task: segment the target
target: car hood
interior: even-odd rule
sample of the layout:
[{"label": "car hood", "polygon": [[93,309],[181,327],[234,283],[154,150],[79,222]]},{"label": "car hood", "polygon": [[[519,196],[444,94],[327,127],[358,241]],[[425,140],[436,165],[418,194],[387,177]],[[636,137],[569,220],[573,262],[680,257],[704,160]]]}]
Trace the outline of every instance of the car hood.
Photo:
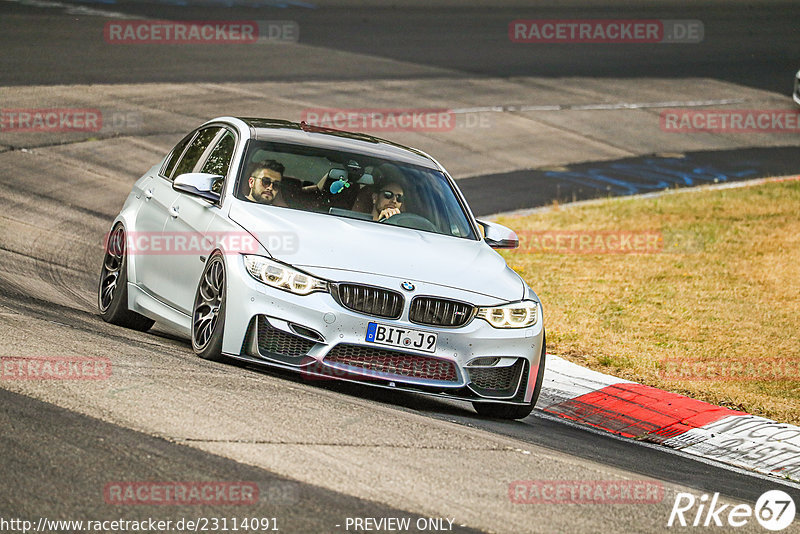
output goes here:
[{"label": "car hood", "polygon": [[237,203],[231,208],[230,218],[256,237],[265,249],[276,259],[303,269],[318,276],[329,277],[332,270],[343,272],[340,279],[351,279],[344,272],[365,273],[459,289],[505,301],[519,301],[525,293],[525,286],[517,274],[509,268],[503,258],[483,242],[323,214],[247,203]]}]

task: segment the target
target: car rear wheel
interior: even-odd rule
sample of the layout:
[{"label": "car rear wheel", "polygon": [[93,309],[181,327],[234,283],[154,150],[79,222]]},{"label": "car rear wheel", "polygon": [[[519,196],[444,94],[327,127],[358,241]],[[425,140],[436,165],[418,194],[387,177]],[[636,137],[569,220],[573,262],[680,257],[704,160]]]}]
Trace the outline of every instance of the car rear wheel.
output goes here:
[{"label": "car rear wheel", "polygon": [[542,349],[540,357],[540,361],[533,395],[529,403],[522,405],[513,405],[498,403],[473,402],[473,406],[478,414],[487,417],[499,419],[522,419],[528,416],[534,408],[540,394],[542,385],[545,367],[546,347],[546,339],[543,333]]},{"label": "car rear wheel", "polygon": [[208,260],[199,283],[193,307],[192,322],[192,345],[195,352],[201,358],[213,361],[221,361],[225,358],[222,354],[222,343],[224,327],[225,309],[226,279],[224,258],[219,252],[215,252]]},{"label": "car rear wheel", "polygon": [[107,242],[98,288],[98,305],[102,318],[107,322],[139,331],[146,331],[150,329],[155,321],[128,309],[126,243],[125,231],[122,224],[117,224],[109,235]]}]

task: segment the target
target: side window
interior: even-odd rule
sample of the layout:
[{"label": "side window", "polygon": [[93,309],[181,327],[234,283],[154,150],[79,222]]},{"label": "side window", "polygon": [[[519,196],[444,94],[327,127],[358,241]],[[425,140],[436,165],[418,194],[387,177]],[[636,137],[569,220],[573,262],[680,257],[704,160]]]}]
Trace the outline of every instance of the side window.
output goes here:
[{"label": "side window", "polygon": [[175,168],[173,172],[169,177],[173,179],[181,174],[194,172],[196,166],[211,142],[220,131],[220,127],[212,127],[201,130],[191,143],[180,161]]},{"label": "side window", "polygon": [[227,175],[235,147],[235,137],[232,132],[226,131],[214,148],[213,148],[200,172],[222,176],[223,178]]},{"label": "side window", "polygon": [[166,163],[163,170],[162,175],[169,178],[186,146],[193,137],[195,132],[192,133],[183,138],[172,150]]}]

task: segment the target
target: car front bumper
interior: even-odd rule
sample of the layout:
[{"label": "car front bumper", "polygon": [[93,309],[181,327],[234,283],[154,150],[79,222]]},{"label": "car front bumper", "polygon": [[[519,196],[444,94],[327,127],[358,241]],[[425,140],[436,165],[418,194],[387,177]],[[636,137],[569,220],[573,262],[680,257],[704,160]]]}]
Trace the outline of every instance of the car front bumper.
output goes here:
[{"label": "car front bumper", "polygon": [[[251,278],[240,257],[228,257],[228,281],[223,352],[232,357],[256,363],[297,371],[312,379],[352,381],[470,401],[487,401],[520,404],[529,402],[533,395],[543,342],[542,311],[539,305],[537,322],[528,328],[498,329],[481,319],[473,318],[461,327],[440,327],[413,323],[408,318],[412,292],[405,295],[402,313],[398,319],[387,319],[353,311],[342,306],[329,292],[318,292],[303,296],[272,288]],[[370,321],[405,329],[437,333],[438,338],[435,353],[376,345],[365,340]],[[386,277],[381,285],[387,288],[399,287],[401,281]],[[463,301],[463,291],[452,294],[440,294],[435,296]]]}]

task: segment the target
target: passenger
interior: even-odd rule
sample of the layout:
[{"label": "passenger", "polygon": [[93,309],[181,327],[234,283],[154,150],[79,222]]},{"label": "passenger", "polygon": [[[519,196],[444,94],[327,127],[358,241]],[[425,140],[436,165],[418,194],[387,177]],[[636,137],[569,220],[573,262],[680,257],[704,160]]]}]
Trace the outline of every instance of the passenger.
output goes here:
[{"label": "passenger", "polygon": [[376,193],[372,193],[372,203],[373,201],[372,216],[374,221],[381,221],[389,218],[402,212],[403,203],[405,199],[402,186],[396,182],[388,181],[377,187]]},{"label": "passenger", "polygon": [[251,201],[275,206],[288,207],[281,193],[281,183],[285,169],[284,165],[272,159],[257,163],[249,178],[249,182],[250,191],[246,198]]}]

